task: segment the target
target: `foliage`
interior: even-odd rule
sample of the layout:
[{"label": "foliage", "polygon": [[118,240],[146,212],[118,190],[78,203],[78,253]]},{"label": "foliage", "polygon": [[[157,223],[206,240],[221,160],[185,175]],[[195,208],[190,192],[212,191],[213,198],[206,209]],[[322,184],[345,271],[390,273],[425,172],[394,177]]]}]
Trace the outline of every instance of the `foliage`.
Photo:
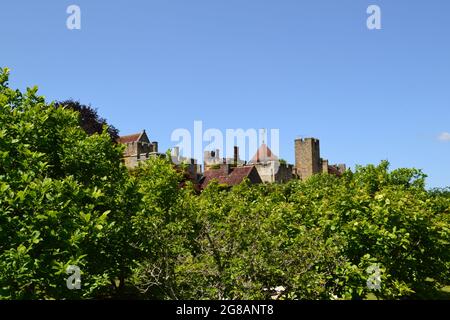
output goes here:
[{"label": "foliage", "polygon": [[61,107],[76,111],[79,113],[80,126],[84,129],[87,134],[91,135],[96,133],[100,135],[103,131],[103,127],[107,125],[107,131],[110,136],[112,141],[116,142],[119,137],[119,133],[118,129],[113,126],[108,124],[106,120],[99,116],[97,110],[89,105],[82,105],[79,101],[69,100],[57,102],[55,104],[56,107]]},{"label": "foliage", "polygon": [[[152,200],[142,203],[146,211],[150,206],[156,215],[138,218],[139,224],[147,220],[152,222],[144,233],[149,236],[149,248],[154,248],[152,261],[167,263],[171,268],[157,267],[145,260],[136,274],[146,284],[145,291],[150,296],[157,291],[155,298],[246,299],[266,299],[272,296],[285,299],[364,299],[370,292],[381,298],[399,298],[413,295],[449,282],[448,222],[449,198],[424,190],[424,175],[416,169],[402,169],[389,172],[387,161],[377,166],[360,167],[353,173],[348,171],[341,179],[330,175],[317,175],[305,182],[295,181],[282,185],[251,185],[247,182],[228,191],[213,183],[199,196],[185,190],[176,189],[177,178],[166,171],[171,169],[171,164],[149,162],[139,176],[143,191],[152,195]],[[381,289],[373,291],[366,284],[371,275],[367,270],[369,266],[378,266],[381,272]],[[275,293],[272,288],[284,287],[283,293]],[[150,239],[159,241],[158,245],[150,245]],[[170,273],[161,273],[154,270],[170,270]],[[161,189],[169,193],[163,195]]]},{"label": "foliage", "polygon": [[[0,298],[75,298],[96,296],[113,279],[131,271],[130,259],[126,259],[131,245],[127,239],[132,239],[129,220],[135,206],[140,201],[131,197],[132,190],[127,173],[121,163],[122,148],[112,143],[106,131],[89,137],[78,125],[78,113],[69,110],[47,105],[42,97],[36,96],[37,88],[28,89],[24,94],[7,87],[8,70],[0,70],[0,77]],[[77,265],[82,270],[83,290],[71,291],[66,288],[66,268],[70,265]]]},{"label": "foliage", "polygon": [[[384,299],[421,298],[450,282],[449,218],[450,210],[450,189],[425,190],[425,174],[416,169],[390,170],[387,161],[345,172],[340,178],[330,175],[316,175],[305,181],[294,180],[284,184],[251,185],[249,181],[228,189],[213,181],[200,195],[192,183],[186,181],[186,168],[173,166],[169,157],[157,157],[143,163],[135,170],[128,172],[121,161],[123,147],[113,143],[106,127],[91,134],[80,127],[79,112],[46,103],[33,87],[24,93],[8,88],[8,70],[0,70],[0,299],[63,299],[128,297],[150,299],[364,299],[369,294]],[[66,286],[66,270],[69,265],[78,265],[82,272],[82,290],[69,290]],[[367,269],[375,265],[381,272],[380,290],[371,289],[367,283],[372,274]]]}]

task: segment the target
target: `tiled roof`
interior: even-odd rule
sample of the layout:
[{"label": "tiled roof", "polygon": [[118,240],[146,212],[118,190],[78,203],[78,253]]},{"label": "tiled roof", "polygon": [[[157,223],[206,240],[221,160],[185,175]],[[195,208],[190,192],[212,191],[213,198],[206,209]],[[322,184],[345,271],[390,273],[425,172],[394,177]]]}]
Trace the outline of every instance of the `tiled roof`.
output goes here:
[{"label": "tiled roof", "polygon": [[226,183],[231,186],[240,184],[245,178],[249,176],[254,167],[250,166],[242,166],[244,167],[239,167],[233,168],[232,172],[231,173],[228,177]]},{"label": "tiled roof", "polygon": [[133,134],[119,137],[118,142],[124,144],[133,142],[137,142],[142,134],[143,133],[135,133],[137,134]]},{"label": "tiled roof", "polygon": [[202,182],[202,188],[204,188],[213,180],[217,180],[219,184],[226,184],[230,186],[238,185],[246,178],[250,176],[252,170],[257,170],[252,166],[241,166],[243,167],[230,168],[231,172],[227,175],[222,168],[220,169],[206,170],[204,173],[204,178]]},{"label": "tiled roof", "polygon": [[222,170],[206,170],[203,175],[203,179],[201,182],[201,184],[202,188],[206,188],[207,185],[213,180],[217,180],[219,184],[223,184],[226,183],[227,176],[224,176]]},{"label": "tiled roof", "polygon": [[255,163],[271,161],[277,161],[278,157],[274,154],[272,152],[269,147],[265,144],[262,144],[253,157],[250,161],[250,163]]}]

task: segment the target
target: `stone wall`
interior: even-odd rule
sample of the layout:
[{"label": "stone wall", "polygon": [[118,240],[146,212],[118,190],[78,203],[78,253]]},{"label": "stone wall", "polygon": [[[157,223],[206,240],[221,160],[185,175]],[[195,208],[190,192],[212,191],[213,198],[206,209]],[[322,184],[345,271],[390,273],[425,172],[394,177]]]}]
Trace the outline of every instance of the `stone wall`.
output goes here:
[{"label": "stone wall", "polygon": [[295,140],[295,163],[296,171],[302,180],[304,180],[310,177],[315,174],[322,172],[322,165],[320,157],[320,144],[318,139],[312,138],[307,138],[305,139],[299,139]]},{"label": "stone wall", "polygon": [[287,182],[293,178],[293,165],[288,165],[284,163],[280,163],[279,161],[268,161],[270,162],[253,164],[255,167],[259,175],[264,183],[271,183],[275,182],[280,183]]}]

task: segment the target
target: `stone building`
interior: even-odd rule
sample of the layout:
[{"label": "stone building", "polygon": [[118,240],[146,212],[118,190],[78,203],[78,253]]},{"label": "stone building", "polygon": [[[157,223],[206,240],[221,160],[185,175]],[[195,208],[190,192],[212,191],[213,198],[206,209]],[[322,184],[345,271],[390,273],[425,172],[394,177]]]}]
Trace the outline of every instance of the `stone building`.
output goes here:
[{"label": "stone building", "polygon": [[285,162],[280,160],[277,155],[273,154],[270,148],[264,143],[263,143],[249,162],[249,165],[253,165],[257,170],[263,182],[268,183],[281,183],[289,181],[293,178],[293,165],[290,165]]},{"label": "stone building", "polygon": [[220,157],[220,151],[221,150],[217,149],[216,150],[206,151],[204,151],[203,163],[204,169],[205,171],[212,168],[220,166],[220,165],[225,163],[226,161],[225,159]]},{"label": "stone building", "polygon": [[[211,176],[220,177],[220,181],[225,184],[229,184],[230,180],[234,183],[241,182],[245,178],[241,173],[251,174],[251,183],[262,183],[287,182],[293,178],[293,165],[289,165],[283,161],[280,161],[277,156],[273,153],[267,145],[263,143],[252,158],[248,163],[240,159],[239,152],[239,148],[235,145],[234,150],[233,158],[220,158],[220,150],[210,151],[204,152],[204,171],[205,181],[208,182]],[[223,169],[226,167],[230,168],[227,170]],[[234,179],[233,175],[239,177]]]},{"label": "stone building", "polygon": [[[220,150],[210,151],[204,151],[204,173],[195,159],[181,157],[178,146],[172,149],[171,159],[173,164],[179,168],[184,167],[191,180],[200,183],[202,189],[214,178],[218,179],[220,183],[231,185],[239,184],[245,178],[249,178],[252,183],[283,183],[295,178],[305,180],[315,174],[326,173],[341,176],[346,170],[345,164],[330,165],[328,160],[321,158],[320,153],[320,141],[315,138],[295,139],[295,166],[279,159],[264,142],[249,162],[241,160],[239,156],[239,148],[235,145],[233,158],[220,158]],[[120,137],[117,142],[125,145],[123,159],[126,166],[131,169],[137,167],[139,162],[147,160],[151,157],[166,155],[158,153],[158,142],[150,140],[145,130],[141,132]]]},{"label": "stone building", "polygon": [[217,149],[213,151],[205,151],[203,161],[205,170],[207,170],[212,167],[216,167],[222,164],[229,164],[236,167],[238,166],[242,166],[246,165],[246,161],[240,159],[239,154],[239,148],[235,145],[234,150],[233,158],[221,158],[220,155],[220,151],[221,150]]},{"label": "stone building", "polygon": [[305,180],[315,174],[326,173],[341,176],[346,170],[345,164],[331,165],[330,166],[329,161],[320,157],[320,141],[315,138],[307,138],[303,139],[295,139],[295,172],[298,178]]},{"label": "stone building", "polygon": [[198,181],[202,172],[201,171],[201,165],[198,164],[196,159],[181,156],[179,147],[174,147],[171,151],[171,157],[172,163],[176,165],[177,167],[186,166],[187,171],[193,179],[193,180]]},{"label": "stone building", "polygon": [[217,180],[219,184],[231,186],[237,185],[244,181],[247,178],[250,182],[254,184],[263,182],[254,165],[249,165],[244,161],[241,160],[239,156],[239,149],[236,145],[234,148],[233,158],[220,158],[220,150],[210,151],[204,151],[204,171],[203,176],[200,181],[201,189],[203,189],[213,180]]},{"label": "stone building", "polygon": [[119,137],[118,142],[126,146],[123,157],[125,165],[129,168],[135,168],[140,161],[144,161],[148,159],[152,156],[156,156],[160,155],[158,152],[158,142],[151,142],[149,139],[145,130],[142,131],[142,132],[124,136]]}]

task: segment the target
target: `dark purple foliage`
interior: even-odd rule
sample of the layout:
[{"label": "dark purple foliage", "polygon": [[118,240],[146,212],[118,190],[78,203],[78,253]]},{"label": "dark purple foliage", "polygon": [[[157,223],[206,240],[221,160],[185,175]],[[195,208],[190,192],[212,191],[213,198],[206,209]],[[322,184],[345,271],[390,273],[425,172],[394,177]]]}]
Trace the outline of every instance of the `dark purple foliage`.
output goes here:
[{"label": "dark purple foliage", "polygon": [[97,133],[102,133],[104,124],[109,128],[107,130],[113,142],[116,142],[119,137],[119,130],[113,126],[108,124],[106,120],[98,115],[97,110],[89,105],[82,105],[79,101],[69,100],[57,102],[55,107],[64,107],[79,112],[80,116],[80,126],[84,129],[87,134],[91,135]]}]

